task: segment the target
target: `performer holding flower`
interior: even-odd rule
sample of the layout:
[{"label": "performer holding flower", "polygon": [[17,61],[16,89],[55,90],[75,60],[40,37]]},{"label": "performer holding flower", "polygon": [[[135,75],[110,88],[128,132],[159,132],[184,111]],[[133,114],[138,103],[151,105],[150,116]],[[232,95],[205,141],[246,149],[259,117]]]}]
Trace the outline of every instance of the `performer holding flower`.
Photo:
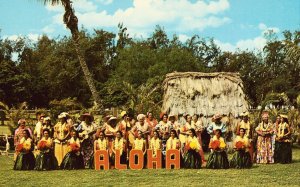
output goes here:
[{"label": "performer holding flower", "polygon": [[29,130],[25,129],[24,131],[23,129],[23,136],[20,141],[16,148],[17,157],[14,166],[14,170],[33,170],[35,165],[35,158],[32,152],[34,147],[33,142],[34,141],[30,138],[30,134]]},{"label": "performer holding flower", "polygon": [[201,157],[199,153],[199,151],[201,148],[201,146],[197,138],[196,131],[193,129],[191,129],[188,131],[189,135],[186,140],[185,149],[184,160],[184,164],[185,168],[198,169],[202,168],[201,167],[202,162],[201,161]]},{"label": "performer holding flower", "polygon": [[221,137],[222,131],[221,133],[221,129],[216,129],[214,132],[216,133],[210,141],[209,147],[211,150],[211,152],[208,158],[207,164],[206,167],[212,169],[227,169],[229,168],[229,164],[226,152],[225,150],[226,146],[224,139],[224,138]]},{"label": "performer holding flower", "polygon": [[63,159],[63,160],[60,167],[62,168],[60,169],[70,169],[68,170],[75,169],[84,169],[85,165],[84,164],[84,160],[82,155],[80,151],[80,141],[78,137],[77,132],[74,130],[72,130],[71,133],[71,137],[68,141],[67,144],[67,150],[68,152]]},{"label": "performer holding flower", "polygon": [[236,151],[235,152],[231,161],[230,162],[230,167],[235,168],[241,169],[246,168],[250,168],[252,167],[252,163],[250,153],[249,154],[250,143],[248,138],[246,134],[246,130],[243,128],[239,128],[239,134],[234,141],[234,147]]},{"label": "performer holding flower", "polygon": [[277,130],[276,139],[277,146],[278,146],[275,153],[275,162],[284,164],[293,162],[292,161],[292,146],[290,138],[291,132],[291,131],[290,127],[288,123],[288,119],[287,115],[281,115],[281,122],[278,126]]},{"label": "performer holding flower", "polygon": [[36,159],[36,163],[35,170],[52,170],[57,169],[57,161],[54,155],[53,148],[53,140],[49,137],[50,135],[50,130],[46,128],[47,129],[44,129],[42,134],[43,136],[41,140],[38,143],[37,147],[40,153],[39,154]]}]

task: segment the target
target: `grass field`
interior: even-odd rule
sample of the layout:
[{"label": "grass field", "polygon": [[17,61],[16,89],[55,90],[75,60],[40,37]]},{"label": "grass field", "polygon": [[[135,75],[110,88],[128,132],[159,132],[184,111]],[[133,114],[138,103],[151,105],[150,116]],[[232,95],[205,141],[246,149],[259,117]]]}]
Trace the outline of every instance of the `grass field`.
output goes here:
[{"label": "grass field", "polygon": [[159,170],[150,170],[146,169],[139,171],[129,170],[121,171],[117,170],[101,171],[88,170],[64,171],[57,170],[55,171],[45,171],[41,172],[35,171],[16,171],[12,170],[13,165],[13,161],[12,157],[4,156],[0,156],[0,186],[132,186],[191,186],[239,186],[300,186],[300,147],[293,147],[293,163],[285,165],[280,164],[266,165],[254,165],[253,169],[241,170],[234,169],[222,170],[212,170],[208,169],[190,170],[185,169],[175,170],[167,170],[163,169]]}]

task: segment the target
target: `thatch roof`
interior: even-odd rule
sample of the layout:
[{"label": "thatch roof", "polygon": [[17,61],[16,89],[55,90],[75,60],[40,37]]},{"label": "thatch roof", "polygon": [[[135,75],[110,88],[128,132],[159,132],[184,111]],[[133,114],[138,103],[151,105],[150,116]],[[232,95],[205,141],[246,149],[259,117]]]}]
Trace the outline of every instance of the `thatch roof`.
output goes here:
[{"label": "thatch roof", "polygon": [[166,75],[166,79],[163,83],[164,91],[164,96],[162,110],[171,114],[199,114],[201,113],[208,116],[211,116],[218,112],[222,114],[227,114],[229,113],[238,114],[248,110],[248,104],[245,98],[242,81],[238,73],[224,72],[209,73],[195,72],[174,72]]}]

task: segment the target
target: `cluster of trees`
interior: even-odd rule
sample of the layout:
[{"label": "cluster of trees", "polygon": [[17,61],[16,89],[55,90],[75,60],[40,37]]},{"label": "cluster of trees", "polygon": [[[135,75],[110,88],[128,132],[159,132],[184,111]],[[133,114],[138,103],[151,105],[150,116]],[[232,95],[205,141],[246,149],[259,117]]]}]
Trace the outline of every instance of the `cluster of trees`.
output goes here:
[{"label": "cluster of trees", "polygon": [[[160,106],[163,92],[161,85],[166,74],[175,71],[182,72],[189,71],[212,72],[239,72],[244,83],[245,92],[252,106],[257,106],[271,93],[285,93],[291,103],[296,103],[297,97],[300,91],[300,31],[283,31],[283,38],[279,39],[273,33],[269,33],[267,43],[262,52],[239,50],[235,52],[222,51],[215,43],[213,39],[203,38],[196,35],[182,43],[177,36],[169,37],[161,27],[157,26],[150,38],[140,39],[130,38],[125,27],[119,24],[119,30],[117,34],[102,30],[95,30],[92,34],[83,29],[79,32],[78,43],[82,54],[90,71],[104,107],[131,107],[143,112],[147,109]],[[27,38],[20,38],[16,40],[0,39],[0,100],[10,106],[14,106],[24,101],[28,102],[30,107],[48,108],[54,102],[68,98],[72,98],[85,107],[92,106],[93,100],[77,56],[72,38],[65,36],[61,38],[52,39],[44,35],[36,42],[31,41]]]}]

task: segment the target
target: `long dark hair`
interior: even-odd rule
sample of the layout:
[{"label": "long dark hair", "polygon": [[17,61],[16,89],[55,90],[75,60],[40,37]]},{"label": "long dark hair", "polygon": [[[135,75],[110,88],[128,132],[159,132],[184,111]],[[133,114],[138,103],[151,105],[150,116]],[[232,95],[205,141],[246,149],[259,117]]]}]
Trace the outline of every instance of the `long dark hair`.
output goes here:
[{"label": "long dark hair", "polygon": [[160,134],[158,130],[154,130],[153,133],[154,134],[156,132],[158,136],[158,139],[160,139]]},{"label": "long dark hair", "polygon": [[23,132],[25,132],[30,139],[31,137],[31,135],[28,129],[24,129]]},{"label": "long dark hair", "polygon": [[173,129],[169,132],[172,133],[173,132],[174,133],[176,138],[178,138],[178,136],[176,130]]},{"label": "long dark hair", "polygon": [[197,136],[196,133],[195,129],[191,128],[190,130],[192,133],[193,137]]}]

